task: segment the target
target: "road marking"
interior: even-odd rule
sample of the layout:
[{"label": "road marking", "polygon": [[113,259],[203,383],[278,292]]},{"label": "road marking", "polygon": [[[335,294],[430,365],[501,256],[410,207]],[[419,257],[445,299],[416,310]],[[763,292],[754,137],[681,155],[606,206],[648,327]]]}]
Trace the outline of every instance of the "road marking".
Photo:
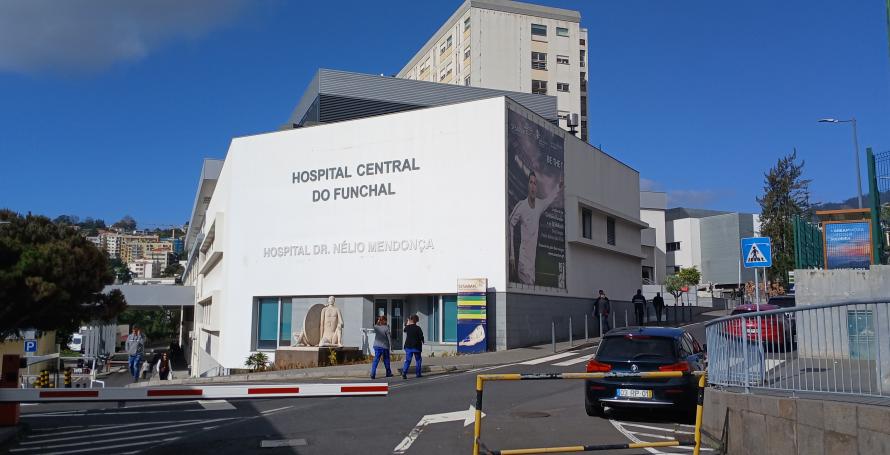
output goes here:
[{"label": "road marking", "polygon": [[[131,447],[133,446],[133,442],[129,442],[129,443],[114,445],[111,446],[101,445],[97,447],[57,452],[51,452],[43,455],[63,455],[75,453],[91,452],[100,451],[108,451],[108,449]],[[172,438],[167,438],[159,440],[158,442],[165,443],[174,441],[180,439],[180,437],[176,437]]]},{"label": "road marking", "polygon": [[55,432],[51,434],[43,434],[28,436],[28,440],[37,438],[54,437],[73,434],[86,433],[102,429],[105,427],[113,426],[116,428],[122,428],[140,426],[163,424],[197,422],[197,418],[196,420],[174,421],[150,422],[146,422],[127,424],[90,425],[87,427],[83,426],[75,427],[67,427],[44,429],[39,429],[42,431],[66,428],[81,428],[80,430],[76,430],[60,432]]},{"label": "road marking", "polygon": [[567,357],[572,356],[578,354],[575,352],[566,352],[562,353],[553,355],[546,357],[536,359],[520,363],[520,365],[535,365]]},{"label": "road marking", "polygon": [[767,368],[767,373],[771,371],[779,366],[785,362],[785,360],[781,359],[765,359],[765,361]]},{"label": "road marking", "polygon": [[287,439],[283,440],[262,440],[260,446],[262,448],[288,447],[307,446],[307,441],[304,439]]},{"label": "road marking", "polygon": [[237,408],[226,400],[199,400],[198,402],[204,409],[213,411],[224,410],[232,410]]},{"label": "road marking", "polygon": [[561,362],[553,364],[555,366],[569,366],[588,361],[590,359],[595,355],[590,353],[589,355],[585,355],[578,358],[571,359]]},{"label": "road marking", "polygon": [[[65,443],[58,445],[54,445],[19,448],[10,449],[9,452],[14,453],[23,452],[40,451],[50,449],[64,449],[76,446],[91,445],[96,446],[98,441],[94,438],[86,442]],[[126,438],[116,439],[110,439],[104,438],[100,441],[104,442],[125,441],[130,441],[147,438],[155,438],[159,435],[150,432],[149,434],[128,436]],[[178,431],[171,431],[164,434],[168,435],[179,434],[186,430],[180,430]],[[85,449],[88,450],[97,450],[101,448]],[[59,452],[62,453],[67,453],[72,451]]]},{"label": "road marking", "polygon": [[[159,430],[173,429],[188,426],[229,420],[232,418],[221,418],[223,419],[203,420],[199,420],[184,422],[177,422],[171,425],[155,426],[132,430],[102,433],[102,442],[112,442],[120,439],[111,439],[107,436],[115,436],[148,431],[153,432]],[[87,444],[96,442],[93,440],[85,442],[73,443],[66,443],[65,445],[49,446],[44,446],[44,444],[82,438],[86,437],[93,438],[95,434],[84,434],[84,435],[35,441],[26,440],[20,443],[20,446],[41,444],[39,447],[14,449],[10,451],[24,451],[40,449],[51,449],[70,446],[74,446]],[[127,436],[125,438],[138,439],[150,436],[157,436],[153,433],[145,435],[133,435]],[[178,433],[175,431],[164,433],[168,435]]]},{"label": "road marking", "polygon": [[660,427],[649,426],[635,423],[624,422],[622,421],[616,421],[620,424],[624,426],[630,426],[648,429],[660,431],[667,431],[680,434],[684,434],[693,435],[695,432],[681,431],[679,430]]},{"label": "road marking", "polygon": [[[398,455],[404,454],[416,440],[423,430],[423,428],[429,424],[463,420],[465,427],[475,422],[475,406],[470,406],[468,410],[437,414],[427,415],[423,416],[418,423],[400,443],[393,450],[393,454]],[[486,416],[482,412],[481,417]]]},{"label": "road marking", "polygon": [[286,407],[277,408],[260,412],[260,414],[265,414],[283,410],[288,409],[293,407],[295,406],[284,406]]}]

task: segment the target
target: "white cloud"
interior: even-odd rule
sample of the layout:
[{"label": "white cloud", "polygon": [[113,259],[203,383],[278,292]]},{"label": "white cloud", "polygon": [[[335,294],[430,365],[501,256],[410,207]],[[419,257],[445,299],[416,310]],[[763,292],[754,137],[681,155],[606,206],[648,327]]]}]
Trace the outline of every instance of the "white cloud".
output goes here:
[{"label": "white cloud", "polygon": [[242,8],[244,0],[5,0],[0,3],[0,71],[23,73],[44,72],[68,72],[87,73],[100,71],[119,61],[137,61],[164,44],[175,39],[197,39],[215,28],[232,20]]},{"label": "white cloud", "polygon": [[668,207],[675,207],[705,208],[715,202],[719,195],[715,190],[667,190]]},{"label": "white cloud", "polygon": [[640,178],[640,191],[661,191],[661,184],[657,181],[641,177]]}]

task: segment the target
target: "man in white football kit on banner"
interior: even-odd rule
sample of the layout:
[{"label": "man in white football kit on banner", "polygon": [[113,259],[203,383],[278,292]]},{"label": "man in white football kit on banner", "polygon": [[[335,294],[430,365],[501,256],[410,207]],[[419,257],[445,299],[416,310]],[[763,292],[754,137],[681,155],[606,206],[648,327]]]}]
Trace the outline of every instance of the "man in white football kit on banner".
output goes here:
[{"label": "man in white football kit on banner", "polygon": [[[553,191],[544,199],[537,198],[537,177],[533,171],[529,174],[527,198],[520,201],[515,205],[509,217],[510,255],[510,263],[511,271],[517,270],[520,283],[535,285],[535,265],[538,241],[540,217],[556,199],[564,187],[562,179],[559,184],[559,191]],[[520,225],[520,239],[518,265],[515,255],[514,231],[516,224]]]}]

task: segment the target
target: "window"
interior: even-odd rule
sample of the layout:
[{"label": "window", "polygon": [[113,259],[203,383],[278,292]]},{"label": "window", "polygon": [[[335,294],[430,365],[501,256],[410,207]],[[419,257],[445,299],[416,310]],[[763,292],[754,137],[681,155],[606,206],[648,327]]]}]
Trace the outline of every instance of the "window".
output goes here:
[{"label": "window", "polygon": [[611,217],[607,217],[607,243],[610,245],[616,245],[615,219]]},{"label": "window", "polygon": [[569,63],[569,57],[567,56],[561,55],[557,55],[556,60],[558,65],[559,64],[563,64],[568,65]]},{"label": "window", "polygon": [[259,298],[256,304],[256,349],[275,349],[280,346],[289,346],[292,335],[291,318],[292,303],[289,298]]},{"label": "window", "polygon": [[538,94],[547,95],[547,81],[536,80],[532,80],[532,94]]},{"label": "window", "polygon": [[471,19],[470,17],[467,17],[464,22],[464,27],[463,29],[465,32],[469,30],[470,29]]},{"label": "window", "polygon": [[569,36],[569,32],[567,28],[560,27],[556,27],[556,35],[558,36],[567,37]]},{"label": "window", "polygon": [[580,76],[580,83],[582,93],[587,91],[587,86],[586,73],[581,71]]},{"label": "window", "polygon": [[681,242],[670,242],[666,244],[666,248],[667,252],[679,251],[681,250],[680,243]]},{"label": "window", "polygon": [[583,39],[579,39],[579,44],[582,46],[586,45],[586,40],[582,38]]},{"label": "window", "polygon": [[580,50],[580,65],[581,67],[585,67],[586,50]]},{"label": "window", "polygon": [[569,84],[567,83],[563,83],[557,82],[557,91],[562,92],[568,92],[569,90]]},{"label": "window", "polygon": [[464,84],[465,86],[469,86],[471,85],[470,80],[470,76],[466,76],[464,79]]},{"label": "window", "polygon": [[592,214],[591,210],[582,207],[582,236],[588,239],[592,239]]},{"label": "window", "polygon": [[440,54],[444,53],[452,46],[452,42],[453,42],[452,36],[448,36],[445,42],[441,45],[440,50]]},{"label": "window", "polygon": [[587,116],[588,112],[587,105],[587,97],[585,96],[581,96],[581,115],[583,116]]},{"label": "window", "polygon": [[535,24],[531,24],[531,33],[532,35],[543,36],[547,36],[547,29],[546,25]]},{"label": "window", "polygon": [[469,47],[467,47],[464,52],[463,57],[465,59],[469,59],[471,55],[471,52]]},{"label": "window", "polygon": [[531,65],[532,69],[542,70],[546,70],[547,68],[546,64],[547,54],[538,52],[532,52],[532,61]]},{"label": "window", "polygon": [[453,71],[450,67],[445,70],[442,71],[439,78],[440,82],[444,80],[451,75]]}]

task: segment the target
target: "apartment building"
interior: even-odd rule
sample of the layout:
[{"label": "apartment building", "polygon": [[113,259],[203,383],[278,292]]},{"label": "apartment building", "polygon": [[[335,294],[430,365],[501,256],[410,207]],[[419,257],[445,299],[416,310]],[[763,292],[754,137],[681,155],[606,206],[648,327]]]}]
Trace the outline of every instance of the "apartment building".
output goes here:
[{"label": "apartment building", "polygon": [[396,76],[401,78],[554,96],[557,100],[560,127],[569,131],[568,114],[579,115],[578,136],[584,141],[588,141],[588,97],[587,30],[580,25],[580,13],[576,11],[503,0],[466,0],[413,57]]}]

